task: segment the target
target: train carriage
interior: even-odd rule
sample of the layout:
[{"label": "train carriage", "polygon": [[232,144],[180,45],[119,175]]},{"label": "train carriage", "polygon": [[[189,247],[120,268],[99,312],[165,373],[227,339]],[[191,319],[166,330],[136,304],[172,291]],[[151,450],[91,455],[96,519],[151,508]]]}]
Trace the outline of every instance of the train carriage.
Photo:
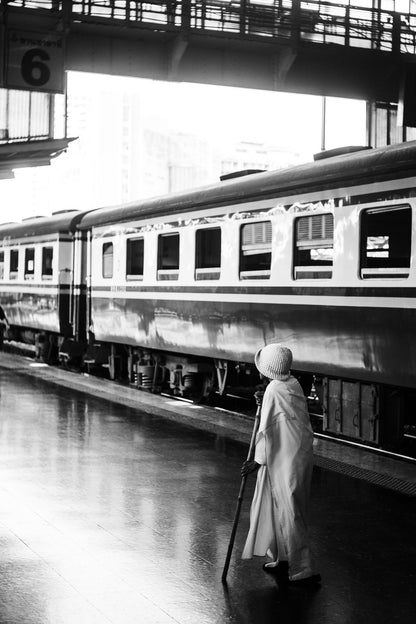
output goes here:
[{"label": "train carriage", "polygon": [[[405,448],[413,446],[415,423],[411,406],[416,385],[416,361],[412,341],[415,323],[415,235],[416,143],[409,143],[386,148],[351,151],[284,171],[262,173],[236,178],[205,188],[131,204],[100,209],[84,216],[77,228],[90,234],[91,291],[89,324],[97,342],[110,344],[116,353],[118,344],[129,348],[130,359],[136,347],[145,348],[156,356],[163,355],[171,372],[180,356],[188,373],[205,373],[201,363],[212,362],[217,368],[219,385],[224,384],[227,364],[251,365],[255,350],[269,341],[281,341],[292,348],[298,374],[314,376],[323,405],[324,431],[371,444]],[[380,413],[389,409],[400,415],[389,421]]]},{"label": "train carriage", "polygon": [[81,235],[74,227],[81,218],[82,213],[77,211],[59,211],[48,217],[35,217],[27,219],[20,223],[12,223],[0,225],[0,303],[11,327],[11,335],[15,340],[35,345],[42,353],[46,359],[50,358],[64,338],[73,335],[74,319],[77,318],[77,333],[82,332],[85,315],[85,286],[83,282],[81,266],[82,262]]}]

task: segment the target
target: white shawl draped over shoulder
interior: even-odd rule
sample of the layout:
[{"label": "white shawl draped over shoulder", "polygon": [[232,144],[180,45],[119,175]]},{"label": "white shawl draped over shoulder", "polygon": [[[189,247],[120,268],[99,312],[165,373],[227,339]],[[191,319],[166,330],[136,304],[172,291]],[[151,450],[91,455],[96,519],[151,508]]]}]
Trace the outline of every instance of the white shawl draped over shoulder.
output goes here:
[{"label": "white shawl draped over shoulder", "polygon": [[312,565],[310,559],[306,523],[306,516],[313,462],[313,432],[311,427],[305,398],[299,382],[292,376],[286,381],[272,380],[265,390],[258,433],[256,438],[255,461],[261,464],[257,474],[257,480],[250,513],[250,527],[242,557],[247,560],[254,555],[265,556],[272,548],[272,553],[280,539],[276,535],[276,520],[286,549],[285,558],[289,558],[302,576],[308,573],[307,569]]}]

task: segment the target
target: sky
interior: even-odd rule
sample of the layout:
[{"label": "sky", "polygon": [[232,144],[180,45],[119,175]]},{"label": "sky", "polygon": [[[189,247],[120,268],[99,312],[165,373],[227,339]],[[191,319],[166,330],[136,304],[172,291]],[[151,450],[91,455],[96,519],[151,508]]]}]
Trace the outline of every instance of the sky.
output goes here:
[{"label": "sky", "polygon": [[[71,91],[80,92],[101,87],[140,93],[143,98],[143,110],[146,115],[164,123],[166,127],[195,133],[202,136],[225,140],[266,142],[289,147],[296,146],[302,151],[319,151],[321,146],[321,122],[322,98],[317,96],[198,84],[168,82],[71,72],[68,79],[68,87]],[[327,98],[327,135],[332,147],[365,141],[365,102],[338,98]]]},{"label": "sky", "polygon": [[[281,147],[301,154],[305,162],[312,159],[313,154],[321,150],[322,132],[322,98],[317,96],[260,91],[256,90],[158,81],[93,74],[68,72],[68,94],[83,94],[103,89],[110,92],[135,92],[140,94],[143,117],[150,126],[206,138],[218,145],[225,142],[258,142]],[[59,156],[50,166],[16,171],[14,180],[0,180],[1,213],[0,222],[17,221],[37,214],[49,214],[57,208],[55,199],[51,200],[51,196],[59,186],[66,156]],[[326,148],[365,144],[365,102],[335,98],[326,98]],[[38,198],[36,206],[30,191],[35,185],[46,190],[44,200]]]}]

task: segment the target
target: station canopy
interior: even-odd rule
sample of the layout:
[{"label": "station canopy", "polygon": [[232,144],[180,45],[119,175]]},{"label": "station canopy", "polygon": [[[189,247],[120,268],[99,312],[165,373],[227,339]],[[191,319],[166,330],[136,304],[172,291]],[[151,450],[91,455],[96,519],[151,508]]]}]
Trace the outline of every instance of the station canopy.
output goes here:
[{"label": "station canopy", "polygon": [[25,167],[29,167],[50,165],[52,159],[58,156],[66,150],[69,144],[75,138],[63,138],[59,139],[49,139],[30,141],[17,141],[0,144],[0,179],[14,178],[14,169]]}]

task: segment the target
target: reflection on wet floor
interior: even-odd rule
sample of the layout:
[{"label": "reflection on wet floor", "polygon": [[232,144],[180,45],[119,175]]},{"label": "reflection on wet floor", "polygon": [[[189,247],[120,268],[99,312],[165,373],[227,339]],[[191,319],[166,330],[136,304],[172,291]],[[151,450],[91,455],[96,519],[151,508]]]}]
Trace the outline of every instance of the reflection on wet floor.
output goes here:
[{"label": "reflection on wet floor", "polygon": [[242,562],[239,557],[248,526],[249,505],[255,480],[249,481],[226,588],[220,582],[240,483],[239,468],[247,450],[243,445],[128,408],[78,394],[0,369],[0,624],[135,623],[139,624],[308,623],[331,624],[414,623],[416,611],[414,560],[416,555],[415,500],[346,476],[315,468],[311,519],[312,537],[324,582],[319,590],[279,589],[274,580],[261,570],[262,559]]}]

